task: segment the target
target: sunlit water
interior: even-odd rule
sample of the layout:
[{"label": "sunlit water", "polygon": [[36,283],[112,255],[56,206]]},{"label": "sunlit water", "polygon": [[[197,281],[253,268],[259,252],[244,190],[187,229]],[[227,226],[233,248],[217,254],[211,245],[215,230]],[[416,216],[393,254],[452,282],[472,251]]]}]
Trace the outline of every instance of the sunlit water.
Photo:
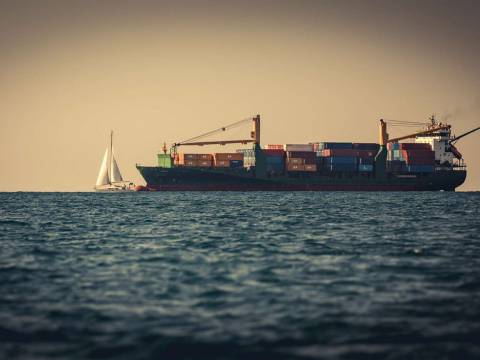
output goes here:
[{"label": "sunlit water", "polygon": [[0,193],[0,359],[53,359],[114,358],[118,359],[225,358],[252,359],[329,358],[376,359],[419,358],[480,358],[480,193],[305,193],[129,193],[117,194],[69,193],[36,194],[28,193]]}]

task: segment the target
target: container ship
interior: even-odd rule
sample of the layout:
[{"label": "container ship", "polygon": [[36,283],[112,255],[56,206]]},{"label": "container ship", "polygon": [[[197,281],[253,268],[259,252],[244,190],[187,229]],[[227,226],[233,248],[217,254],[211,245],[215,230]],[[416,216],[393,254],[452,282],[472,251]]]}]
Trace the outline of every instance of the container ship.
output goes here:
[{"label": "container ship", "polygon": [[[467,172],[463,157],[455,146],[456,141],[480,128],[473,129],[459,136],[452,136],[451,125],[438,123],[433,115],[427,123],[380,119],[378,143],[324,142],[320,141],[301,144],[270,144],[262,147],[260,143],[260,115],[256,115],[187,140],[173,144],[168,152],[165,143],[158,157],[158,166],[136,166],[146,182],[146,186],[137,186],[137,191],[453,191],[465,181]],[[246,123],[251,123],[252,130],[248,139],[216,141],[199,141],[206,137],[223,132]],[[179,152],[179,148],[189,146],[222,145],[239,144],[246,146],[233,152],[202,153]],[[423,126],[421,130],[411,134],[395,138],[388,138],[387,124],[395,126]]]}]

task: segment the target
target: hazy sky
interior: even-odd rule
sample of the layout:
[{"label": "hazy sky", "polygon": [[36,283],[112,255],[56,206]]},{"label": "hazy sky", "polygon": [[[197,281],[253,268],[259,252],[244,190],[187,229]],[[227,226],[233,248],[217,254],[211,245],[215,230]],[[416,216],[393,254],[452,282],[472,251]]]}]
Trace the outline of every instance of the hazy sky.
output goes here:
[{"label": "hazy sky", "polygon": [[[262,115],[262,143],[275,143],[323,141],[377,141],[379,118],[422,121],[435,112],[439,119],[448,119],[457,134],[480,125],[480,1],[104,1],[0,1],[0,190],[92,190],[111,128],[115,131],[116,154],[124,177],[142,183],[134,163],[154,164],[164,141],[171,143],[258,113]],[[467,182],[460,190],[480,190],[480,132],[459,141],[458,146],[469,166]],[[402,135],[412,129],[391,128],[391,136]],[[230,136],[248,136],[250,128],[243,128]]]}]

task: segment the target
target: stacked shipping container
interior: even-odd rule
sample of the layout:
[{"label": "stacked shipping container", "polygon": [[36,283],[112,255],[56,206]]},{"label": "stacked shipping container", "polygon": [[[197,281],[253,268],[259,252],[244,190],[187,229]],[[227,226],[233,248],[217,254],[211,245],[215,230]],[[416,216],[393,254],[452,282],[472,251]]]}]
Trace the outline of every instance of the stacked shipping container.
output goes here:
[{"label": "stacked shipping container", "polygon": [[223,153],[207,154],[179,153],[175,159],[175,165],[190,167],[223,167],[234,168],[243,167],[243,159],[244,157],[242,153]]},{"label": "stacked shipping container", "polygon": [[244,167],[248,168],[251,167],[255,166],[256,162],[255,161],[255,153],[253,149],[239,149],[235,152],[243,154]]},{"label": "stacked shipping container", "polygon": [[435,158],[434,151],[432,151],[430,144],[422,143],[389,143],[387,146],[388,153],[387,157],[388,163],[388,169],[393,172],[429,173],[434,171]]},{"label": "stacked shipping container", "polygon": [[285,163],[287,171],[294,171],[315,172],[317,171],[315,151],[314,153],[312,144],[286,144],[285,146],[286,158]]},{"label": "stacked shipping container", "polygon": [[272,174],[282,174],[285,169],[284,163],[285,165],[285,152],[283,149],[283,145],[267,145],[267,149],[263,150],[265,156],[266,162],[266,169],[267,173]]},{"label": "stacked shipping container", "polygon": [[[276,144],[267,145],[263,153],[265,157],[267,174],[278,175],[286,172],[350,172],[371,173],[374,169],[374,160],[379,148],[379,144],[369,143],[321,142],[308,144],[288,144],[284,145]],[[405,172],[421,173],[426,172],[433,172],[435,160],[434,153],[429,144],[421,143],[388,143],[387,148],[387,170],[398,173]],[[251,149],[240,149],[235,153],[195,154],[179,153],[175,159],[176,165],[196,167],[239,168],[255,166],[255,151]],[[169,167],[168,155],[159,156],[159,166]]]},{"label": "stacked shipping container", "polygon": [[223,168],[227,167],[232,168],[242,168],[244,165],[244,154],[237,152],[233,153],[215,153],[214,156],[214,166],[218,168]]},{"label": "stacked shipping container", "polygon": [[213,160],[212,154],[199,154],[179,153],[175,159],[175,164],[184,166],[193,167],[212,167],[212,158]]},{"label": "stacked shipping container", "polygon": [[374,158],[378,151],[380,145],[371,143],[357,143],[335,142],[322,142],[314,144],[314,146],[318,157],[323,169],[328,172],[372,172],[373,168]]}]

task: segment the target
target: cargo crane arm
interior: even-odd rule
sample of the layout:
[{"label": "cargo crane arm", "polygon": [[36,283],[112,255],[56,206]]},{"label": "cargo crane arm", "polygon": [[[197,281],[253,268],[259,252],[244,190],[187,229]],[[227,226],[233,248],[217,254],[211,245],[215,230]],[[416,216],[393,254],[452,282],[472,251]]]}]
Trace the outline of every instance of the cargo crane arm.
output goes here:
[{"label": "cargo crane arm", "polygon": [[454,138],[449,141],[450,149],[450,150],[457,159],[461,160],[463,157],[461,153],[459,151],[454,145],[457,141],[466,136],[480,129],[480,127],[478,127],[465,133],[459,136],[454,137]]},{"label": "cargo crane arm", "polygon": [[387,140],[388,143],[394,142],[398,142],[398,141],[411,138],[415,138],[417,136],[426,135],[434,133],[441,130],[446,130],[451,128],[451,126],[449,125],[445,125],[439,124],[427,130],[418,132],[403,136]]},{"label": "cargo crane arm", "polygon": [[455,137],[449,141],[450,144],[454,144],[455,143],[462,138],[478,130],[480,130],[480,127],[478,127],[465,133],[461,135]]},{"label": "cargo crane arm", "polygon": [[[171,148],[171,153],[175,154],[178,147],[181,146],[194,146],[215,145],[238,144],[244,144],[251,143],[260,144],[260,114],[254,117],[241,120],[222,127],[197,136],[180,142],[174,143]],[[224,132],[228,130],[247,123],[248,122],[253,122],[253,129],[250,134],[250,139],[229,140],[207,141],[197,141],[204,138],[215,134]]]},{"label": "cargo crane arm", "polygon": [[[451,128],[449,124],[436,123],[434,115],[430,119],[431,123],[414,122],[395,120],[388,120],[380,119],[380,129],[379,135],[380,145],[385,145],[389,143],[397,142],[401,140],[412,138],[423,135],[428,135],[436,132],[442,130],[447,130]],[[387,122],[392,126],[400,126],[404,127],[409,126],[415,126],[428,125],[426,130],[424,130],[403,136],[390,139],[387,130]]]}]

